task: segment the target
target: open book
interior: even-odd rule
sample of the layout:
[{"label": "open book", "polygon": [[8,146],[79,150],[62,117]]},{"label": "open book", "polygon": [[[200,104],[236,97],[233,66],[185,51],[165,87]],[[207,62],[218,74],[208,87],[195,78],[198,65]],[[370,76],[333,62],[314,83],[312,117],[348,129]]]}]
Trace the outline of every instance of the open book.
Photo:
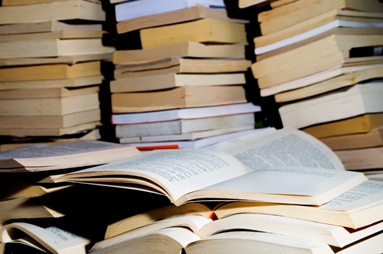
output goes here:
[{"label": "open book", "polygon": [[62,175],[51,176],[48,181],[59,182],[81,182],[140,190],[165,195],[177,206],[192,201],[213,200],[245,200],[312,205],[321,205],[333,199],[367,179],[363,174],[354,172],[346,172],[339,160],[330,149],[309,135],[294,129],[284,129],[258,139],[249,140],[231,145],[225,148],[226,152],[214,150],[187,150],[157,151],[145,153],[128,159],[109,164]]},{"label": "open book", "polygon": [[51,146],[37,145],[39,146],[29,146],[11,150],[0,153],[0,172],[5,172],[9,173],[18,172],[32,172],[80,167],[87,166],[98,165],[115,161],[139,154],[137,149],[117,144],[99,141],[80,141],[78,142],[72,142]]},{"label": "open book", "polygon": [[23,244],[41,251],[42,253],[65,254],[85,254],[86,252],[85,246],[90,243],[90,240],[76,235],[56,227],[43,228],[29,223],[21,222],[15,222],[13,223],[2,226],[0,230],[0,242],[5,244],[10,243],[16,243]]}]

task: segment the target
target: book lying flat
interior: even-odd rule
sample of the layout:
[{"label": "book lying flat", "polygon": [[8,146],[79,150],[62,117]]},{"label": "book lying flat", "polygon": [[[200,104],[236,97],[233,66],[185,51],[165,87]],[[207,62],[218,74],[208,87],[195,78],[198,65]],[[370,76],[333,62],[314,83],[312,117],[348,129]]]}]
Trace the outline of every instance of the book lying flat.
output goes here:
[{"label": "book lying flat", "polygon": [[247,102],[244,88],[241,86],[232,86],[227,85],[223,86],[187,86],[166,90],[146,92],[124,93],[112,93],[112,113],[126,113],[143,112],[163,110],[182,108],[187,108],[213,106],[232,104],[243,103]]},{"label": "book lying flat", "polygon": [[[153,142],[148,142],[144,143],[140,142],[134,143],[126,143],[127,146],[132,146],[142,151],[148,150],[165,149],[194,149],[207,148],[229,140],[257,133],[262,130],[253,129],[241,131],[218,135],[210,137],[202,138],[194,140],[177,141],[173,141]],[[120,141],[124,141],[121,138]]]},{"label": "book lying flat", "polygon": [[219,86],[223,86],[242,85],[246,84],[246,81],[244,73],[208,73],[210,74],[204,73],[181,73],[171,72],[166,74],[153,75],[147,76],[143,73],[137,77],[132,77],[117,79],[110,82],[110,89],[112,93],[137,92],[160,90],[172,88],[192,86],[190,87]]},{"label": "book lying flat", "polygon": [[303,128],[302,130],[311,135],[317,138],[323,138],[335,136],[347,135],[354,134],[367,133],[371,131],[376,128],[383,127],[383,113],[377,113],[373,114],[366,114],[337,121],[316,125],[311,127]]},{"label": "book lying flat", "polygon": [[249,23],[245,20],[232,19],[227,16],[226,10],[222,9],[211,8],[198,4],[191,7],[173,11],[145,16],[135,18],[123,21],[117,23],[117,32],[121,34],[136,30],[150,27],[154,27],[172,24],[184,22],[206,18],[215,18],[215,19],[231,21],[241,23]]},{"label": "book lying flat", "polygon": [[34,66],[20,67],[4,68],[0,69],[0,82],[19,81],[47,80],[64,79],[79,78],[83,77],[96,76],[101,75],[101,65],[99,61],[80,63],[72,65],[61,64],[51,65],[42,65]]},{"label": "book lying flat", "polygon": [[224,232],[189,243],[184,249],[187,254],[199,254],[203,253],[220,254],[227,254],[234,253],[239,249],[245,253],[256,253],[261,249],[265,251],[265,253],[287,253],[328,254],[357,254],[366,251],[369,253],[380,253],[383,249],[378,243],[383,240],[383,234],[381,233],[373,235],[362,241],[341,249],[332,249],[326,244],[313,241],[303,238],[284,235],[250,231],[246,231],[236,230],[238,231]]},{"label": "book lying flat", "polygon": [[371,130],[370,132],[361,134],[353,134],[324,138],[319,139],[333,150],[340,150],[359,149],[375,147],[379,147],[383,146],[383,127],[382,127]]},{"label": "book lying flat", "polygon": [[177,43],[187,41],[191,41],[209,43],[241,43],[246,44],[247,42],[245,28],[245,24],[209,18],[200,19],[200,20],[171,25],[160,27],[148,28],[140,30],[140,35],[142,47],[144,49],[153,48]]},{"label": "book lying flat", "polygon": [[383,152],[383,147],[374,147],[370,148],[357,149],[347,150],[342,150],[334,151],[341,160],[345,166],[346,170],[364,170],[377,169],[382,168],[383,157],[381,156]]},{"label": "book lying flat", "polygon": [[54,128],[65,128],[82,124],[92,122],[100,121],[100,109],[95,109],[87,111],[82,111],[77,113],[60,116],[0,116],[0,129],[7,128],[15,129],[19,128],[23,129],[32,128],[30,129],[37,128],[45,129]]},{"label": "book lying flat", "polygon": [[103,46],[101,38],[95,39],[67,39],[69,40],[53,39],[29,40],[28,43],[28,48],[25,47],[25,41],[21,41],[3,42],[0,45],[0,59],[15,58],[40,57],[53,57],[68,56],[85,55],[98,54],[111,53],[114,51],[114,47],[109,47]]},{"label": "book lying flat", "polygon": [[301,219],[315,222],[343,227],[357,230],[350,232],[355,232],[367,226],[374,226],[374,223],[383,221],[383,215],[378,212],[383,206],[383,200],[382,202],[383,193],[382,189],[383,185],[382,181],[367,180],[324,205],[317,207],[290,205],[276,204],[257,202],[234,202],[222,205],[214,210],[218,219],[228,217],[235,214],[242,214],[246,213],[253,214],[265,214],[283,216]]},{"label": "book lying flat", "polygon": [[179,58],[183,57],[196,58],[213,58],[236,59],[245,59],[245,53],[244,44],[214,45],[206,45],[201,43],[190,41],[187,41],[165,46],[148,49],[130,50],[116,50],[113,54],[113,62],[115,65],[134,64],[156,61],[167,58]]},{"label": "book lying flat", "polygon": [[0,26],[0,35],[20,34],[41,33],[45,33],[63,31],[102,31],[102,24],[69,24],[55,20],[49,20],[49,21],[30,23],[9,24]]},{"label": "book lying flat", "polygon": [[[183,141],[196,140],[228,134],[233,133],[245,131],[254,129],[254,124],[250,124],[252,125],[247,125],[232,127],[212,129],[213,130],[199,131],[181,134],[169,135],[148,136],[132,137],[120,138],[118,142],[122,144],[135,143],[162,142],[175,141]],[[176,146],[179,146],[178,142]]]},{"label": "book lying flat", "polygon": [[379,232],[383,230],[383,222],[381,221],[369,226],[354,231],[338,226],[331,225],[283,216],[268,215],[264,214],[246,213],[241,214],[239,213],[208,223],[199,230],[199,237],[204,238],[222,232],[234,229],[239,230],[243,230],[258,231],[277,234],[285,235],[302,238],[331,245],[337,247],[344,247],[364,238]]},{"label": "book lying flat", "polygon": [[[382,40],[383,34],[373,35],[334,34],[306,45],[282,53],[275,56],[264,59],[252,65],[252,72],[255,78],[257,78],[261,89],[269,87],[327,70],[336,66],[352,63],[354,67],[357,63],[349,55],[349,50],[356,47],[366,47],[376,45]],[[364,65],[370,60],[375,61],[374,57],[366,57]],[[356,58],[356,61],[362,61]]]},{"label": "book lying flat", "polygon": [[378,1],[348,0],[323,0],[319,2],[312,0],[299,0],[271,10],[258,14],[258,21],[260,22],[261,32],[263,35],[273,33],[283,29],[297,24],[323,14],[332,10],[343,9],[348,9],[366,12],[382,12],[383,4]]},{"label": "book lying flat", "polygon": [[251,61],[240,59],[236,60],[224,59],[198,59],[176,58],[168,58],[157,61],[140,64],[133,64],[117,65],[114,74],[115,79],[133,78],[159,75],[171,73],[197,73],[201,74],[218,73],[222,74],[225,73],[246,72],[251,65]]},{"label": "book lying flat", "polygon": [[99,21],[105,21],[105,14],[102,9],[101,2],[97,1],[73,0],[69,0],[67,1],[62,1],[20,6],[4,6],[0,8],[0,24],[30,23],[54,20],[70,20],[75,19]]},{"label": "book lying flat", "polygon": [[139,154],[138,150],[133,148],[111,143],[99,141],[80,141],[71,143],[52,146],[34,146],[24,147],[0,153],[0,159],[1,163],[0,167],[0,171],[5,172],[23,172],[60,169],[94,165],[107,163]]},{"label": "book lying flat", "polygon": [[31,98],[20,98],[16,99],[14,98],[0,99],[0,116],[56,116],[69,114],[83,111],[95,109],[99,109],[99,103],[98,92],[89,93],[64,97]]},{"label": "book lying flat", "polygon": [[104,78],[101,74],[96,76],[94,76],[79,78],[68,79],[52,80],[30,81],[18,81],[4,82],[0,82],[0,90],[21,89],[29,89],[32,87],[35,89],[59,88],[78,88],[88,86],[101,84]]},{"label": "book lying flat", "polygon": [[[344,171],[341,163],[331,150],[309,135],[294,129],[285,129],[260,138],[245,141],[225,149],[226,152],[215,150],[202,150],[195,149],[185,150],[157,151],[145,153],[128,159],[102,166],[82,170],[72,173],[51,177],[44,181],[87,183],[124,188],[130,188],[165,195],[173,203],[178,206],[190,201],[205,200],[247,200],[296,204],[318,205],[323,204],[331,200],[364,181],[366,177],[361,173]],[[289,161],[281,160],[273,161],[268,160],[269,166],[259,163],[263,154],[270,156],[271,152],[275,157],[291,155],[294,159]],[[309,154],[315,154],[315,159],[308,158]],[[303,163],[307,166],[316,166],[316,168],[303,167]],[[261,148],[264,153],[254,153]],[[301,156],[298,151],[304,152],[306,156]],[[286,179],[295,179],[290,181]]]},{"label": "book lying flat", "polygon": [[146,16],[179,10],[182,9],[189,8],[198,4],[209,7],[214,7],[224,9],[225,7],[223,0],[180,0],[176,2],[169,0],[165,0],[160,2],[153,0],[144,0],[140,1],[133,1],[122,3],[120,3],[115,6],[116,16],[116,21],[118,22],[135,18],[139,17]]},{"label": "book lying flat", "polygon": [[197,118],[214,117],[218,116],[238,114],[247,113],[252,113],[261,111],[261,107],[257,105],[250,103],[239,103],[241,104],[236,104],[217,106],[206,107],[186,108],[160,111],[143,113],[121,114],[113,114],[111,118],[112,124],[127,124],[142,123],[157,122],[174,120],[181,119],[190,119]]},{"label": "book lying flat", "polygon": [[[381,99],[383,95],[383,86],[381,82],[371,82],[369,83],[356,85],[349,88],[309,99],[293,103],[287,104],[279,108],[279,111],[283,125],[298,128],[307,127],[316,124],[329,122],[348,118],[367,113],[378,113],[383,112],[383,104]],[[331,111],[331,115],[327,113]]]},{"label": "book lying flat", "polygon": [[347,33],[364,34],[370,31],[375,31],[375,33],[380,33],[383,22],[383,17],[382,13],[357,12],[353,11],[337,10],[332,10],[319,16],[315,17],[291,27],[286,28],[277,32],[254,38],[255,47],[255,54],[259,55],[263,54],[307,40],[311,38],[315,38],[321,35],[329,32],[336,33]]},{"label": "book lying flat", "polygon": [[101,30],[97,31],[63,31],[38,33],[24,34],[22,34],[0,35],[0,43],[24,40],[24,41],[33,40],[57,39],[83,39],[98,38],[102,38],[103,33],[105,33]]},{"label": "book lying flat", "polygon": [[235,127],[247,125],[254,125],[255,123],[254,117],[253,113],[249,113],[243,114],[221,116],[205,118],[187,119],[149,123],[133,124],[116,125],[116,138],[149,136],[170,135],[189,133],[199,131],[203,131],[216,129],[221,128]]},{"label": "book lying flat", "polygon": [[344,87],[360,83],[372,79],[382,78],[383,64],[368,64],[370,65],[365,65],[350,67],[339,67],[324,71],[325,72],[318,73],[296,80],[267,88],[261,90],[261,96],[269,96],[274,94],[275,100],[278,102],[285,102],[297,100],[310,97],[321,94]]}]

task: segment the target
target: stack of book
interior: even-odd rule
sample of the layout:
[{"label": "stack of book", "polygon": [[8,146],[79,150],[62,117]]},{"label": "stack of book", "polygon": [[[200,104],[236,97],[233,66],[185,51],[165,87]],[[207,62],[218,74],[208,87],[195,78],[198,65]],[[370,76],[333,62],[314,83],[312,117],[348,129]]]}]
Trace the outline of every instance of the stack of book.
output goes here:
[{"label": "stack of book", "polygon": [[101,72],[101,59],[111,59],[114,48],[102,46],[101,38],[103,33],[102,23],[106,17],[99,1],[70,0],[66,1],[18,1],[8,0],[2,2],[0,10],[0,135],[7,136],[50,137],[61,137],[66,134],[84,132],[95,129],[100,123],[100,105],[98,96],[99,86],[103,79]]},{"label": "stack of book", "polygon": [[[345,171],[338,157],[325,145],[306,133],[288,127],[257,138],[244,140],[217,150],[168,150],[148,152],[123,160],[105,165],[47,178],[45,182],[66,183],[86,183],[119,188],[126,188],[165,195],[173,204],[153,209],[117,220],[107,226],[103,240],[85,244],[89,253],[124,253],[128,252],[157,253],[233,253],[238,251],[248,253],[262,250],[266,253],[359,253],[363,250],[369,253],[381,253],[383,249],[380,243],[383,237],[383,215],[380,211],[383,204],[383,182],[368,180],[362,173]],[[8,223],[1,231],[6,232],[18,227],[32,227],[34,226]],[[43,231],[38,234],[28,233],[32,237],[42,242],[49,241]],[[7,238],[3,232],[0,241],[17,244],[15,238]],[[141,200],[141,205],[151,202],[147,200]]]},{"label": "stack of book", "polygon": [[[270,10],[262,12],[258,15],[262,35],[254,38],[256,61],[252,66],[253,75],[258,81],[262,96],[274,96],[276,102],[281,104],[279,111],[283,126],[299,128],[324,141],[334,150],[348,150],[339,153],[347,169],[354,170],[382,168],[382,160],[376,161],[382,156],[375,156],[374,163],[364,155],[381,153],[381,148],[369,148],[381,146],[380,129],[383,125],[383,102],[382,98],[383,92],[383,59],[382,55],[383,25],[383,4],[378,1],[368,1],[299,0],[295,1],[272,1]],[[355,138],[364,140],[355,142]]]},{"label": "stack of book", "polygon": [[[110,83],[112,111],[112,123],[116,125],[116,138],[122,143],[134,146],[146,147],[156,145],[173,145],[177,147],[202,147],[194,142],[182,143],[181,141],[193,140],[254,129],[254,112],[260,111],[260,107],[247,103],[244,85],[246,84],[245,73],[251,66],[251,62],[245,59],[245,52],[246,37],[244,21],[228,19],[222,0],[179,1],[176,5],[173,1],[163,1],[142,0],[119,3],[115,5],[118,34],[122,35],[134,31],[139,31],[140,37],[141,49],[116,50],[112,59],[115,65],[114,80]],[[209,143],[218,141],[210,139]]]}]

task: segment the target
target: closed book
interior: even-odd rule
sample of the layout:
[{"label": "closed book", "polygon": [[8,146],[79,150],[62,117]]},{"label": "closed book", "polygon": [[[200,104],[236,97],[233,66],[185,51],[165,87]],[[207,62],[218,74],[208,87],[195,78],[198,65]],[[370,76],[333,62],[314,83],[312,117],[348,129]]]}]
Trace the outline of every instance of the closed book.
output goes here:
[{"label": "closed book", "polygon": [[254,116],[252,112],[248,114],[242,114],[221,116],[205,118],[187,119],[149,123],[134,124],[116,125],[116,138],[150,136],[169,135],[173,135],[201,131],[225,128],[232,127],[236,127],[246,125],[254,125]]},{"label": "closed book", "polygon": [[247,102],[244,90],[242,86],[186,86],[168,90],[148,92],[124,93],[116,93],[112,94],[112,109],[113,113],[124,113],[143,112],[160,110],[195,107],[212,106]]},{"label": "closed book", "polygon": [[376,82],[377,83],[371,82],[372,83],[360,84],[335,92],[293,103],[287,104],[279,108],[279,111],[283,125],[292,127],[301,128],[310,126],[316,124],[329,122],[348,118],[368,113],[379,113],[383,112],[383,104],[381,98],[382,98],[383,88],[382,83]]},{"label": "closed book", "polygon": [[110,88],[112,93],[131,92],[136,92],[160,90],[181,87],[192,86],[190,87],[213,86],[221,86],[244,85],[246,81],[244,73],[233,73],[223,74],[217,73],[213,74],[185,73],[178,73],[170,72],[172,73],[137,77],[118,79],[110,82]]},{"label": "closed book", "polygon": [[209,42],[222,43],[247,43],[245,28],[244,24],[237,23],[228,21],[224,21],[210,18],[206,18],[200,20],[166,26],[161,27],[149,28],[140,30],[140,36],[143,49],[152,48],[173,44],[186,41],[204,42],[205,43]]}]

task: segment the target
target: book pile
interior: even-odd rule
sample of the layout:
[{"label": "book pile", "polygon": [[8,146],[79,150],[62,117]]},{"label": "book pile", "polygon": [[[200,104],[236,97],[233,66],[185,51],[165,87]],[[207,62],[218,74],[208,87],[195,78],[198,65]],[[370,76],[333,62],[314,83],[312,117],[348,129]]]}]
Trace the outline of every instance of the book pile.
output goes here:
[{"label": "book pile", "polygon": [[100,108],[98,96],[99,86],[103,79],[101,72],[101,59],[111,59],[113,48],[103,46],[101,41],[102,33],[102,22],[106,19],[100,1],[69,0],[65,1],[22,1],[8,0],[1,3],[0,11],[0,135],[6,136],[31,137],[44,137],[59,138],[67,134],[83,132],[87,133],[100,125]]},{"label": "book pile", "polygon": [[337,152],[348,170],[362,170],[382,168],[382,144],[380,133],[383,126],[383,81],[383,58],[382,53],[383,27],[383,5],[380,1],[338,0],[298,0],[296,1],[272,1],[270,10],[262,12],[258,15],[262,35],[254,38],[256,61],[252,66],[253,75],[257,80],[263,96],[274,96],[276,102],[281,104],[279,111],[283,126],[299,128],[319,138]]},{"label": "book pile", "polygon": [[[225,134],[242,132],[254,129],[254,112],[260,111],[260,107],[247,103],[244,87],[246,83],[245,74],[252,62],[245,60],[245,50],[246,36],[244,22],[228,18],[222,0],[178,1],[177,5],[172,1],[139,0],[141,1],[114,1],[116,14],[118,36],[124,36],[127,45],[133,38],[132,32],[139,32],[141,49],[122,49],[114,51],[113,60],[115,67],[114,76],[115,80],[110,82],[112,111],[112,123],[116,125],[116,138],[122,143],[142,148],[156,146],[191,147],[201,147],[231,136],[217,137]],[[205,142],[197,144],[197,139]],[[122,39],[118,44],[122,44]]]},{"label": "book pile", "polygon": [[[133,157],[108,164],[74,172],[49,177],[43,182],[102,185],[105,190],[126,188],[145,192],[160,193],[174,204],[162,205],[120,218],[115,217],[105,230],[103,239],[86,238],[82,233],[78,236],[89,240],[81,246],[86,246],[87,253],[181,253],[236,253],[239,249],[241,253],[257,253],[260,249],[267,253],[361,253],[362,250],[369,253],[381,253],[383,249],[381,243],[383,236],[383,215],[381,211],[383,204],[383,182],[368,180],[362,173],[345,171],[340,159],[326,146],[310,135],[292,128],[286,128],[263,136],[233,143],[218,149],[167,150],[147,152]],[[19,227],[34,227],[33,223],[21,225],[17,223],[7,223],[0,231],[6,232]],[[15,237],[2,233],[0,240],[8,245],[17,243]],[[35,234],[29,233],[32,238],[38,238],[42,242],[49,241],[43,232]],[[140,205],[151,203],[142,199]],[[132,204],[132,209],[138,205]]]}]

